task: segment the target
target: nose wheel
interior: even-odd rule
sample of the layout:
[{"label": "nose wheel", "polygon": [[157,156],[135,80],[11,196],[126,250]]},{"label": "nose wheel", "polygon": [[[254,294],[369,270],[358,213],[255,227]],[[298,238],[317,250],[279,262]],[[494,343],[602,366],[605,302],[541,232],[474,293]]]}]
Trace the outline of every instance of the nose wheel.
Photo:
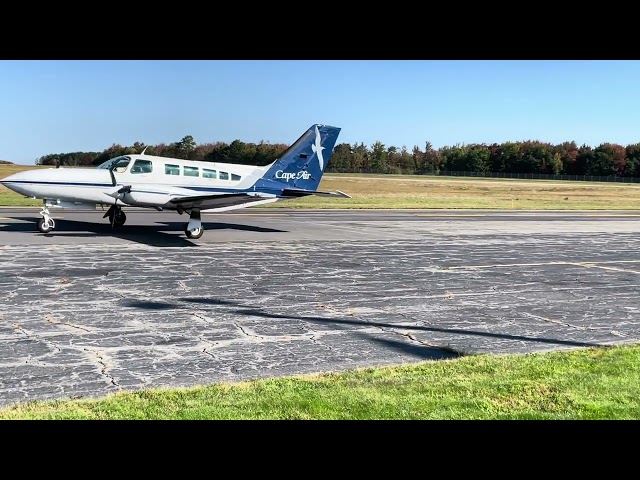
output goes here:
[{"label": "nose wheel", "polygon": [[37,226],[38,230],[42,233],[48,233],[52,230],[53,230],[55,226],[55,223],[52,218],[47,221],[44,217],[38,221]]},{"label": "nose wheel", "polygon": [[37,226],[38,230],[42,233],[48,233],[55,228],[55,221],[51,218],[50,213],[46,205],[44,205],[40,214],[43,218],[38,221]]}]

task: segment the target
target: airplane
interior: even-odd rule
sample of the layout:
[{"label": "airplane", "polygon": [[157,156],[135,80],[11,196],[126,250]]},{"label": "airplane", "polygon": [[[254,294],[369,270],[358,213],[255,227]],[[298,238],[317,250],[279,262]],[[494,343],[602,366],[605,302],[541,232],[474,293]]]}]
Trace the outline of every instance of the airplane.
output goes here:
[{"label": "airplane", "polygon": [[190,217],[183,230],[189,239],[199,239],[204,233],[200,213],[226,211],[312,195],[336,198],[352,198],[341,191],[322,192],[316,190],[331,156],[341,128],[315,123],[278,158],[268,165],[262,167],[238,164],[187,160],[145,154],[146,148],[139,154],[130,154],[114,157],[95,167],[38,169],[20,172],[0,180],[0,184],[27,197],[44,200],[37,227],[41,233],[47,233],[56,228],[49,207],[92,209],[109,207],[103,217],[108,218],[113,230],[122,227],[127,219],[122,207],[136,207],[175,211],[179,214],[188,213]]}]

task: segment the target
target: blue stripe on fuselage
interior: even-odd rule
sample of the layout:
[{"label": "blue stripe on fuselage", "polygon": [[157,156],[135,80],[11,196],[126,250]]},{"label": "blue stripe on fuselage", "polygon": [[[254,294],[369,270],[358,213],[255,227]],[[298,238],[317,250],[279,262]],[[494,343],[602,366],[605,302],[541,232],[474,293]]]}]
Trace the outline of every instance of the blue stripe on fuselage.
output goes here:
[{"label": "blue stripe on fuselage", "polygon": [[[244,189],[237,189],[218,187],[192,186],[176,185],[165,185],[169,188],[178,188],[200,192],[223,193],[236,193],[259,192],[277,194],[283,190],[279,184],[277,188],[271,188],[264,186],[257,188],[252,187]],[[85,187],[104,187],[102,188],[115,187],[111,184],[72,182],[33,181],[32,181],[18,180],[14,181],[0,182],[6,185],[13,184],[36,185],[51,185],[62,186]],[[139,192],[148,193],[169,194],[166,192],[157,192],[138,190]],[[117,184],[120,186],[123,184]]]}]

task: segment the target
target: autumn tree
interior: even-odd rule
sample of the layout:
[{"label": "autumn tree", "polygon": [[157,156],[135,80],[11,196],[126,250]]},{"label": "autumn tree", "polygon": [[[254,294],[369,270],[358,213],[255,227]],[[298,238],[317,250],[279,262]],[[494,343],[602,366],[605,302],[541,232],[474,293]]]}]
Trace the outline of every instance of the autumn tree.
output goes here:
[{"label": "autumn tree", "polygon": [[578,149],[578,154],[576,158],[575,167],[575,175],[585,175],[592,167],[594,165],[595,157],[592,147],[588,145],[584,144]]},{"label": "autumn tree", "polygon": [[370,154],[370,167],[373,172],[380,173],[386,173],[388,164],[387,163],[388,156],[387,155],[387,151],[384,144],[377,140],[372,146],[372,151]]},{"label": "autumn tree", "polygon": [[326,171],[331,172],[346,172],[350,170],[351,157],[352,153],[351,146],[347,143],[343,143],[335,146],[334,150],[330,158],[329,163],[326,168]]},{"label": "autumn tree", "polygon": [[626,175],[633,177],[640,177],[640,144],[632,144],[626,146]]},{"label": "autumn tree", "polygon": [[458,144],[453,146],[443,147],[441,150],[443,161],[443,165],[445,170],[454,171],[465,171],[466,163],[466,150],[464,146]]},{"label": "autumn tree", "polygon": [[412,155],[408,151],[407,146],[403,145],[400,151],[400,157],[398,162],[398,166],[402,173],[407,173],[411,174],[416,173],[412,167],[413,163]]},{"label": "autumn tree", "polygon": [[493,168],[499,167],[499,170],[492,170],[496,172],[513,173],[517,173],[520,156],[520,143],[516,142],[505,142],[500,147],[500,155],[499,159],[494,159],[499,163]]},{"label": "autumn tree", "polygon": [[552,173],[551,167],[553,163],[553,147],[549,144],[538,141],[526,141],[521,144],[520,151],[520,173],[540,173],[547,174]]},{"label": "autumn tree", "polygon": [[182,138],[178,143],[177,141],[175,146],[177,154],[177,158],[188,159],[190,158],[190,155],[196,147],[196,143],[191,135],[187,135]]},{"label": "autumn tree", "polygon": [[554,153],[558,155],[562,164],[562,169],[558,173],[570,175],[576,175],[577,167],[576,163],[578,155],[578,147],[575,141],[564,142],[555,146]]},{"label": "autumn tree", "polygon": [[288,145],[282,144],[272,144],[262,141],[256,146],[253,159],[251,163],[258,166],[270,164],[282,156],[288,148]]},{"label": "autumn tree", "polygon": [[367,146],[362,142],[359,144],[353,144],[351,148],[351,153],[350,157],[351,161],[351,172],[366,171],[369,169],[369,150]]},{"label": "autumn tree", "polygon": [[424,154],[422,157],[422,163],[420,169],[423,173],[434,174],[438,174],[441,169],[443,169],[444,159],[441,150],[434,149],[431,142],[427,141],[425,144],[425,149]]},{"label": "autumn tree", "polygon": [[413,164],[415,171],[419,172],[424,170],[425,153],[421,151],[419,147],[415,144],[412,151],[412,158]]},{"label": "autumn tree", "polygon": [[610,175],[614,174],[623,177],[626,173],[626,156],[627,158],[626,148],[622,145],[610,143],[604,143],[595,148],[596,156],[599,152],[604,154],[601,159],[601,164],[598,168],[607,173],[602,173],[599,175]]}]

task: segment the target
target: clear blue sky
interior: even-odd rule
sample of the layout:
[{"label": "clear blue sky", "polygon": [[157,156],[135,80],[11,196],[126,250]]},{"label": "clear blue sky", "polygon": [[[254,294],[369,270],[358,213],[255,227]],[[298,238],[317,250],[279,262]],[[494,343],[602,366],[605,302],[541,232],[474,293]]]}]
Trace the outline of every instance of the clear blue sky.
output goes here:
[{"label": "clear blue sky", "polygon": [[239,139],[245,142],[291,143],[313,123],[331,124],[343,128],[337,143],[381,143],[411,149],[430,141],[435,148],[454,144],[534,140],[556,143],[569,141],[596,146],[606,141],[625,145],[640,142],[640,60],[578,61],[387,60],[252,60],[139,60],[111,60],[40,61],[0,60],[0,159],[29,165],[42,155],[80,151],[102,151],[113,144],[130,145],[137,141],[150,145],[175,142],[190,134],[198,144]]}]

